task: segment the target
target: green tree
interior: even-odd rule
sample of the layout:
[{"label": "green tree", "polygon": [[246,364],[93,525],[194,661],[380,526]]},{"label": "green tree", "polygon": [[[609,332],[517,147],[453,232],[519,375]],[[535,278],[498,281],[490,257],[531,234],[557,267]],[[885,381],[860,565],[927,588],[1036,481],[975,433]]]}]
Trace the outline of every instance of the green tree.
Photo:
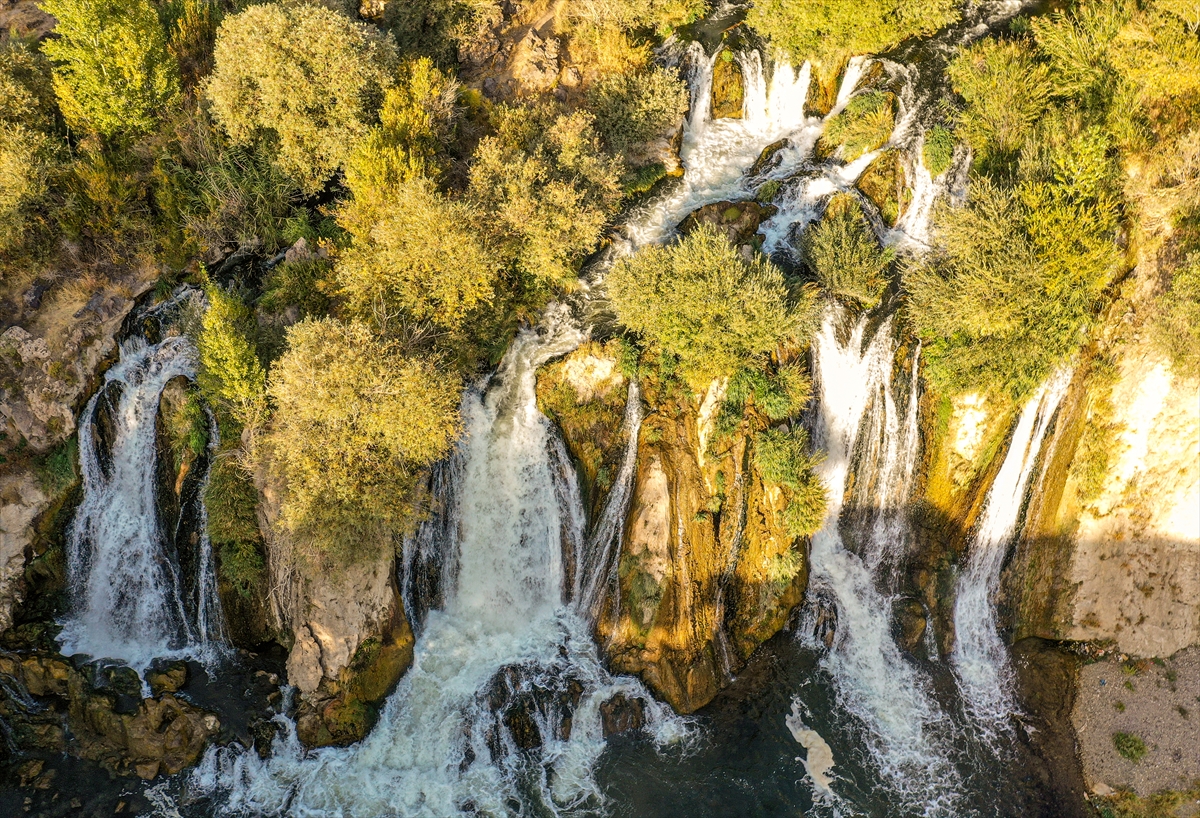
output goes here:
[{"label": "green tree", "polygon": [[588,90],[588,107],[596,114],[596,128],[607,146],[614,151],[623,152],[660,137],[666,130],[679,123],[689,106],[689,95],[686,85],[680,80],[676,71],[654,66],[647,69],[614,74],[603,77]]},{"label": "green tree", "polygon": [[783,487],[788,501],[783,513],[784,519],[792,536],[810,536],[820,529],[824,521],[828,500],[824,486],[814,470],[824,459],[820,454],[812,452],[807,436],[802,427],[797,426],[790,432],[779,429],[764,430],[754,437],[754,463],[764,481]]},{"label": "green tree", "polygon": [[376,120],[385,90],[393,84],[398,61],[395,44],[376,30],[322,6],[303,3],[291,5],[271,3],[253,6],[224,20],[217,35],[214,70],[204,88],[216,117],[236,144],[249,144],[266,135],[277,143],[279,166],[307,192],[314,193],[343,165],[352,147],[365,137]]},{"label": "green tree", "polygon": [[894,128],[893,94],[877,91],[867,91],[853,96],[842,111],[829,121],[822,136],[822,142],[832,148],[842,147],[841,159],[851,163],[866,153],[883,147],[888,141]]},{"label": "green tree", "polygon": [[44,59],[29,45],[16,38],[0,44],[0,252],[18,245],[25,236],[29,214],[46,196],[49,177],[56,164],[56,141],[51,135],[54,106],[49,67]]},{"label": "green tree", "polygon": [[499,264],[483,242],[475,225],[482,221],[481,214],[467,203],[446,198],[426,179],[417,177],[396,186],[377,220],[365,228],[361,223],[345,225],[355,234],[354,243],[337,260],[337,281],[352,313],[375,321],[377,326],[386,326],[390,318],[401,313],[448,328],[457,328],[472,309],[491,298]]},{"label": "green tree", "polygon": [[894,255],[891,250],[881,247],[856,197],[850,194],[840,194],[831,199],[820,221],[806,230],[802,239],[802,251],[806,262],[816,275],[818,281],[827,292],[838,297],[852,300],[869,309],[878,304],[887,285],[887,272]]},{"label": "green tree", "polygon": [[621,198],[620,177],[621,163],[603,154],[591,115],[581,110],[565,115],[550,105],[499,107],[493,118],[496,134],[481,141],[473,157],[468,194],[480,212],[490,214],[484,225],[505,262],[533,279],[559,286],[570,284],[579,261],[594,248]]},{"label": "green tree", "polygon": [[1124,77],[1134,84],[1143,103],[1184,98],[1200,91],[1200,36],[1196,35],[1194,20],[1195,8],[1184,2],[1159,1],[1133,16],[1114,41],[1111,53],[1113,62]]},{"label": "green tree", "polygon": [[455,378],[439,371],[428,361],[408,357],[396,346],[375,336],[365,324],[308,319],[288,329],[287,350],[272,368],[269,388],[276,410],[267,442],[286,485],[281,522],[315,556],[327,555],[340,562],[367,555],[365,550],[380,542],[378,534],[403,523],[410,516],[417,470],[447,454],[458,432],[459,384]]},{"label": "green tree", "polygon": [[158,117],[179,93],[179,70],[174,58],[168,53],[165,35],[154,7],[146,0],[46,0],[42,7],[56,18],[55,38],[46,41],[42,49],[54,63],[54,87],[63,116],[71,127],[109,137],[122,133],[135,134],[152,131]]},{"label": "green tree", "polygon": [[967,104],[959,116],[957,132],[970,144],[982,166],[995,159],[1002,160],[1017,152],[1034,132],[1037,121],[1046,111],[1053,86],[1046,66],[1036,61],[1035,51],[1023,42],[985,39],[965,49],[948,67],[948,75],[956,92]]},{"label": "green tree", "polygon": [[265,408],[265,373],[251,338],[253,319],[248,308],[238,297],[213,284],[204,287],[208,303],[202,319],[198,342],[200,365],[196,381],[210,404],[226,411],[241,425],[253,425],[260,419]]},{"label": "green tree", "polygon": [[1161,296],[1151,326],[1154,339],[1162,350],[1169,356],[1176,371],[1183,377],[1200,378],[1200,253],[1194,253],[1175,271],[1169,290]]},{"label": "green tree", "polygon": [[804,319],[787,304],[787,291],[781,271],[761,256],[747,262],[725,239],[709,226],[702,226],[672,246],[650,246],[616,264],[607,277],[608,292],[619,321],[651,343],[680,359],[680,368],[693,386],[702,387],[713,378],[729,375],[767,353],[792,334]]},{"label": "green tree", "polygon": [[876,53],[909,37],[929,35],[959,18],[959,4],[953,0],[805,0],[757,0],[746,16],[746,23],[787,54],[795,66],[808,59],[827,71],[836,71],[844,59],[854,55]]}]

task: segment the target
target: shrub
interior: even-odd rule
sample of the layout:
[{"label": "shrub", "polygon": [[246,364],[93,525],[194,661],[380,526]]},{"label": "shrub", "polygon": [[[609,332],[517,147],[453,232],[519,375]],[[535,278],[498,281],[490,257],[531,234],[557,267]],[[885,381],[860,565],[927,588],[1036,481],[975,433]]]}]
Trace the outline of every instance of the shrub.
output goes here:
[{"label": "shrub", "polygon": [[1179,13],[1186,5],[1181,3],[1161,1],[1136,14],[1115,39],[1111,51],[1111,58],[1118,71],[1134,85],[1143,104],[1166,100],[1186,98],[1200,90],[1200,40],[1193,29],[1187,12]]},{"label": "shrub", "polygon": [[49,66],[39,53],[22,41],[14,38],[0,44],[0,253],[19,244],[26,235],[27,221],[32,210],[45,199],[49,177],[56,164],[56,142],[50,135],[54,105]]},{"label": "shrub", "polygon": [[215,285],[205,287],[208,304],[203,316],[198,342],[200,366],[196,382],[209,403],[228,411],[241,425],[252,425],[264,411],[265,373],[251,339],[253,317],[239,298]]},{"label": "shrub", "polygon": [[1168,355],[1176,372],[1184,377],[1200,378],[1200,253],[1194,253],[1175,271],[1169,290],[1160,297],[1151,324],[1152,336],[1161,350]]},{"label": "shrub", "polygon": [[288,329],[288,349],[272,368],[269,390],[276,407],[268,442],[287,487],[282,509],[282,522],[314,558],[327,554],[337,562],[369,555],[383,530],[402,524],[410,515],[416,470],[446,455],[458,430],[459,384],[455,378],[436,370],[430,362],[407,357],[393,344],[374,336],[364,324],[308,319]]},{"label": "shrub", "polygon": [[472,45],[501,18],[499,3],[494,0],[394,0],[386,4],[383,21],[404,53],[429,57],[442,64],[453,64],[458,58],[460,50],[469,51]]},{"label": "shrub", "polygon": [[264,132],[278,142],[278,165],[308,193],[317,191],[345,161],[351,147],[367,134],[377,115],[386,88],[392,84],[399,56],[393,43],[372,28],[322,6],[301,3],[293,5],[269,4],[253,6],[221,23],[215,47],[215,68],[204,88],[214,114],[236,144],[250,144]]},{"label": "shrub", "polygon": [[262,540],[257,518],[258,494],[247,473],[226,451],[213,461],[205,491],[205,505],[208,517],[208,534],[218,556],[220,576],[242,597],[248,598],[261,579],[265,566],[261,550]]},{"label": "shrub", "polygon": [[71,127],[108,136],[124,133],[138,134],[152,130],[165,107],[177,96],[179,89],[178,66],[167,51],[166,37],[153,6],[146,0],[46,0],[42,7],[56,18],[55,38],[46,41],[42,49],[54,63],[54,86],[63,116]]},{"label": "shrub", "polygon": [[842,149],[841,158],[851,163],[866,153],[880,148],[887,143],[894,127],[893,97],[889,92],[869,91],[854,95],[841,112],[829,121],[822,136],[822,141],[831,147],[840,145]]},{"label": "shrub", "polygon": [[168,51],[179,66],[182,84],[185,89],[195,88],[211,71],[213,66],[213,53],[217,31],[223,15],[223,10],[218,0],[167,0],[159,5],[159,14],[168,37]]},{"label": "shrub", "polygon": [[38,457],[34,467],[40,487],[48,496],[57,497],[79,479],[77,467],[78,455],[78,443],[77,436],[73,435],[48,452]]},{"label": "shrub", "polygon": [[285,261],[275,266],[267,275],[263,284],[263,292],[256,306],[269,312],[280,312],[293,305],[297,307],[302,317],[328,315],[332,303],[331,296],[335,287],[332,272],[332,263],[327,259],[314,257],[293,261]]},{"label": "shrub", "polygon": [[936,125],[928,130],[925,134],[922,157],[926,168],[933,177],[938,176],[948,169],[951,163],[956,142],[953,133],[942,125]]},{"label": "shrub", "polygon": [[594,0],[582,0],[572,5],[570,13],[574,23],[602,30],[631,30],[643,28],[652,28],[665,38],[675,27],[698,20],[706,10],[707,0]]},{"label": "shrub", "polygon": [[384,325],[400,312],[419,320],[428,319],[443,327],[457,327],[471,310],[491,297],[497,273],[497,263],[474,227],[481,222],[481,214],[466,203],[450,200],[438,193],[429,181],[418,177],[399,186],[385,213],[366,232],[360,232],[352,246],[337,260],[337,281],[352,313]]},{"label": "shrub", "polygon": [[765,430],[754,437],[754,463],[764,481],[784,487],[789,498],[783,514],[785,522],[792,536],[809,536],[819,530],[824,520],[827,498],[824,488],[814,469],[823,460],[820,455],[811,453],[807,435],[800,426],[790,432],[774,429]]},{"label": "shrub", "polygon": [[1139,737],[1133,734],[1122,732],[1113,732],[1112,737],[1114,747],[1121,756],[1135,763],[1139,761],[1147,755],[1148,750],[1143,740]]},{"label": "shrub", "polygon": [[608,291],[620,322],[679,359],[681,368],[693,386],[702,387],[713,378],[729,375],[771,350],[799,326],[802,316],[789,306],[782,272],[760,256],[748,262],[712,227],[704,225],[671,246],[648,246],[636,255],[618,262],[607,277]]},{"label": "shrub", "polygon": [[868,309],[877,306],[887,285],[887,271],[894,257],[892,250],[881,247],[856,197],[851,194],[840,194],[831,199],[820,221],[805,231],[801,245],[804,258],[825,291],[840,298],[853,300]]},{"label": "shrub", "polygon": [[644,70],[605,76],[588,90],[588,107],[596,114],[596,128],[608,147],[617,152],[623,152],[653,140],[678,123],[689,107],[689,95],[687,87],[673,70],[653,66]]},{"label": "shrub", "polygon": [[985,167],[990,160],[1001,159],[1019,150],[1033,132],[1037,121],[1047,108],[1053,86],[1046,66],[1036,62],[1034,49],[1022,42],[985,39],[965,49],[949,65],[947,72],[955,92],[964,99],[966,105],[959,115],[957,131],[971,146]]},{"label": "shrub", "polygon": [[812,59],[819,66],[833,71],[850,55],[876,53],[906,38],[930,34],[959,18],[959,4],[950,0],[788,0],[757,0],[746,16],[747,24],[789,56],[795,66]]},{"label": "shrub", "polygon": [[608,158],[602,151],[589,113],[578,111],[565,115],[549,105],[498,108],[493,119],[497,134],[483,139],[475,152],[470,175],[469,197],[479,211],[490,215],[483,225],[504,261],[535,280],[561,286],[572,281],[578,262],[594,247],[620,199],[621,162]]},{"label": "shrub", "polygon": [[1093,315],[1095,302],[1121,260],[1114,242],[1117,210],[1111,201],[1079,201],[1063,188],[1041,183],[1006,190],[980,178],[974,184],[966,207],[941,206],[935,213],[935,230],[939,251],[910,266],[903,276],[910,317],[926,345],[927,374],[946,391],[994,391],[1019,400],[1031,393],[1061,361],[1076,350]]}]

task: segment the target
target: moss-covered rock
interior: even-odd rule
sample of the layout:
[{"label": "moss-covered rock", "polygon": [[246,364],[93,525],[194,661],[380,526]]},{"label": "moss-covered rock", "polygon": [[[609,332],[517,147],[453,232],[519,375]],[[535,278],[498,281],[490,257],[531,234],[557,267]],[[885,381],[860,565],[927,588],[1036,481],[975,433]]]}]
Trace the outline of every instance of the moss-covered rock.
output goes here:
[{"label": "moss-covered rock", "polygon": [[713,119],[730,118],[742,118],[744,103],[744,81],[740,65],[731,50],[724,49],[714,63],[711,91],[711,115]]},{"label": "moss-covered rock", "polygon": [[875,206],[887,227],[894,227],[911,199],[911,193],[907,188],[904,168],[900,151],[888,150],[881,154],[872,162],[858,179],[856,186]]}]

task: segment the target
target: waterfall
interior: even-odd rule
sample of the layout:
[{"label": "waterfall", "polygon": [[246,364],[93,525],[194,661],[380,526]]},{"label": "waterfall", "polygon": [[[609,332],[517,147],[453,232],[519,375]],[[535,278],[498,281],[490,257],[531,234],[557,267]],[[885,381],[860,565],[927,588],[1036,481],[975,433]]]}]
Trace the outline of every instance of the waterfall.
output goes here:
[{"label": "waterfall", "polygon": [[[604,745],[599,705],[619,692],[645,701],[650,728],[659,742],[678,737],[681,723],[635,680],[611,677],[600,664],[588,623],[564,597],[564,525],[582,540],[582,508],[572,469],[554,456],[554,429],[536,407],[536,368],[575,347],[583,337],[563,307],[549,309],[539,329],[521,331],[498,370],[486,383],[467,392],[461,405],[466,434],[445,477],[456,484],[453,503],[440,509],[445,521],[431,529],[450,539],[437,544],[444,558],[456,563],[453,582],[443,584],[444,606],[427,612],[412,666],[388,700],[375,728],[359,745],[344,749],[326,748],[305,756],[288,720],[269,760],[235,749],[211,750],[192,779],[197,788],[223,801],[224,811],[307,816],[444,816],[462,813],[509,815],[517,802],[538,814],[557,815],[577,807],[597,808],[603,801],[590,772]],[[513,724],[522,713],[538,737],[536,748]]]},{"label": "waterfall", "polygon": [[993,601],[1007,549],[1018,532],[1022,513],[1045,436],[1064,396],[1071,378],[1070,370],[1064,369],[1055,373],[1023,407],[1002,465],[990,489],[971,544],[966,569],[958,580],[954,613],[956,637],[952,660],[967,710],[992,742],[1008,729],[1010,715],[1015,709],[1012,671],[1004,644],[997,630]]},{"label": "waterfall", "polygon": [[[168,382],[180,376],[191,379],[195,376],[196,352],[189,338],[170,335],[155,343],[135,334],[121,342],[118,362],[106,372],[104,386],[92,397],[81,416],[78,433],[83,497],[70,529],[67,550],[67,575],[71,609],[59,637],[64,655],[81,654],[124,662],[141,672],[158,657],[212,659],[223,640],[223,625],[204,510],[200,499],[194,577],[183,569],[177,547],[188,533],[176,529],[187,515],[181,513],[179,522],[162,519],[159,503],[157,421],[160,398]],[[196,291],[187,289],[140,318],[155,322],[190,299]],[[210,416],[210,446],[217,430]]]},{"label": "waterfall", "polygon": [[[893,364],[896,350],[890,317],[868,338],[868,316],[859,317],[845,340],[839,340],[839,326],[845,322],[845,313],[837,306],[828,309],[813,347],[818,395],[816,443],[828,453],[818,472],[828,491],[829,507],[824,525],[812,540],[810,559],[810,597],[829,600],[836,608],[837,630],[821,664],[833,679],[839,704],[861,722],[864,741],[888,788],[908,806],[918,806],[927,815],[943,814],[951,808],[958,777],[937,734],[946,722],[920,674],[903,656],[890,635],[892,600],[881,568],[901,538],[891,525],[872,523],[847,539],[839,523],[847,490],[896,518],[907,499],[917,444],[914,385],[907,390],[909,406],[901,417],[891,396]],[[819,651],[823,646],[810,626],[800,635]]]}]

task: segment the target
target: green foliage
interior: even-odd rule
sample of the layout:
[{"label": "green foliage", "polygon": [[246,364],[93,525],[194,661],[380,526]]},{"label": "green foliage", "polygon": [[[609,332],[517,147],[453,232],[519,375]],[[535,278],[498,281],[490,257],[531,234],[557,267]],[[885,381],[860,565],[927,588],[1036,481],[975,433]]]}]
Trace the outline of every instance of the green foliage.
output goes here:
[{"label": "green foliage", "polygon": [[179,66],[182,84],[185,89],[195,88],[211,71],[213,66],[213,52],[218,28],[223,16],[223,9],[220,0],[165,0],[159,4],[158,11],[168,38],[168,51]]},{"label": "green foliage", "polygon": [[706,10],[707,0],[582,0],[572,6],[571,13],[574,24],[587,26],[600,30],[617,30],[654,29],[662,36],[668,36],[674,28],[694,21],[700,18]]},{"label": "green foliage", "polygon": [[1194,253],[1175,271],[1169,290],[1160,297],[1151,325],[1152,336],[1160,349],[1169,356],[1176,372],[1184,377],[1195,378],[1200,377],[1200,253]]},{"label": "green foliage", "polygon": [[623,152],[660,137],[665,131],[678,123],[689,108],[689,95],[686,85],[680,80],[677,71],[653,66],[643,70],[604,76],[588,90],[587,103],[596,118],[596,129],[608,147],[616,152]]},{"label": "green foliage", "polygon": [[948,169],[951,163],[956,142],[953,133],[942,125],[935,125],[926,132],[924,141],[922,157],[926,168],[932,176],[936,177]]},{"label": "green foliage", "polygon": [[197,383],[208,402],[228,412],[242,425],[255,425],[265,408],[265,372],[252,342],[253,319],[248,308],[238,297],[210,283],[205,289],[208,305],[203,316],[198,345],[200,362]]},{"label": "green foliage", "polygon": [[32,211],[45,200],[50,176],[56,165],[56,142],[51,135],[54,105],[48,63],[29,44],[15,38],[0,44],[0,253],[16,246],[25,238],[28,221]]},{"label": "green foliage", "polygon": [[880,148],[887,143],[894,127],[893,96],[889,93],[877,91],[867,91],[853,96],[841,112],[827,123],[821,140],[827,145],[842,147],[841,158],[847,162],[852,162],[866,153]]},{"label": "green foliage", "polygon": [[396,85],[387,90],[380,113],[380,121],[351,152],[346,162],[345,177],[353,198],[342,207],[339,219],[348,231],[358,236],[366,235],[404,183],[423,176],[436,178],[442,170],[441,156],[453,133],[456,117],[457,83],[432,65],[431,61],[423,58],[404,64]]},{"label": "green foliage", "polygon": [[56,497],[73,485],[79,478],[77,467],[78,457],[78,437],[73,435],[53,449],[37,458],[34,465],[37,479],[42,490],[50,497]]},{"label": "green foliage", "polygon": [[334,287],[331,262],[327,259],[315,257],[294,261],[285,261],[275,266],[267,275],[263,284],[263,292],[258,301],[258,307],[269,312],[281,312],[291,306],[297,306],[301,317],[317,317],[328,314],[332,305],[331,297]]},{"label": "green foliage", "polygon": [[469,46],[500,17],[499,4],[493,0],[394,0],[386,4],[383,22],[394,37],[403,53],[429,57],[440,64],[451,65],[458,59],[458,49]]},{"label": "green foliage", "polygon": [[956,93],[965,100],[966,106],[959,116],[957,131],[972,147],[980,164],[986,168],[991,163],[1004,161],[1021,148],[1033,133],[1036,123],[1046,110],[1053,87],[1048,68],[1036,61],[1034,49],[1022,41],[985,39],[963,50],[948,67],[947,72]]},{"label": "green foliage", "polygon": [[468,196],[480,212],[490,214],[483,225],[504,262],[536,280],[562,286],[572,281],[578,262],[593,249],[621,197],[621,163],[604,155],[590,115],[582,110],[564,115],[548,104],[516,107],[501,106],[492,117],[496,133],[482,140],[474,154]]},{"label": "green foliage", "polygon": [[1088,379],[1089,388],[1086,423],[1069,470],[1069,475],[1076,483],[1078,497],[1082,503],[1089,504],[1098,498],[1103,488],[1120,425],[1113,421],[1112,389],[1119,377],[1119,371],[1113,363],[1103,358],[1099,358],[1092,363],[1092,369]]},{"label": "green foliage", "polygon": [[1076,3],[1069,13],[1058,11],[1035,20],[1032,26],[1039,51],[1048,60],[1056,95],[1081,99],[1092,105],[1108,105],[1115,90],[1116,73],[1111,63],[1110,53],[1113,42],[1129,20],[1131,7],[1121,2]]},{"label": "green foliage", "polygon": [[680,367],[693,386],[701,389],[713,378],[729,375],[773,349],[799,326],[803,316],[789,305],[782,273],[761,256],[747,263],[722,235],[703,225],[672,246],[646,246],[638,254],[617,263],[607,277],[608,291],[620,322],[657,347],[680,358]]},{"label": "green foliage", "polygon": [[1194,8],[1184,11],[1187,4],[1178,0],[1160,0],[1134,16],[1113,42],[1111,58],[1120,73],[1134,85],[1143,104],[1164,100],[1181,99],[1200,91],[1200,41],[1188,17],[1195,14]]},{"label": "green foliage", "polygon": [[951,0],[803,0],[757,0],[746,16],[747,24],[787,54],[795,66],[808,59],[827,70],[836,70],[843,60],[853,55],[877,53],[907,38],[928,35],[957,20],[960,13],[959,4]]},{"label": "green foliage", "polygon": [[1139,761],[1147,755],[1148,750],[1143,740],[1139,737],[1133,734],[1122,732],[1113,732],[1112,737],[1114,747],[1121,756],[1135,763]]},{"label": "green foliage", "polygon": [[1185,791],[1163,791],[1142,799],[1131,791],[1123,791],[1107,797],[1092,799],[1098,808],[1101,818],[1177,818],[1184,806],[1200,800],[1200,783],[1194,782],[1192,788]]},{"label": "green foliage", "polygon": [[827,505],[827,498],[823,485],[813,469],[822,461],[822,456],[811,452],[807,435],[801,427],[796,427],[790,432],[769,428],[754,437],[754,463],[764,481],[784,487],[788,493],[788,504],[784,511],[784,520],[792,536],[809,536],[819,530],[823,522]]},{"label": "green foliage", "polygon": [[1069,189],[1045,183],[1028,183],[1017,189],[1001,188],[981,178],[973,184],[969,203],[963,207],[942,206],[935,212],[935,230],[939,251],[912,265],[903,276],[913,323],[926,344],[927,373],[935,383],[950,393],[973,390],[994,391],[1018,400],[1033,391],[1055,366],[1076,350],[1093,315],[1096,301],[1121,259],[1115,244],[1116,210],[1111,199],[1088,200],[1075,197]]},{"label": "green foliage", "polygon": [[178,67],[167,49],[166,37],[153,6],[146,0],[46,0],[42,7],[56,18],[55,38],[46,41],[42,49],[55,64],[53,82],[63,116],[71,127],[109,137],[125,133],[140,134],[153,130],[158,117],[179,93]]},{"label": "green foliage", "polygon": [[218,456],[213,462],[205,492],[205,501],[208,517],[208,533],[218,555],[220,576],[244,598],[248,598],[261,580],[265,566],[262,550],[262,542],[256,514],[258,495],[248,473],[226,452]]},{"label": "green foliage", "polygon": [[[480,211],[465,202],[451,200],[439,193],[429,181],[419,177],[397,185],[387,209],[367,231],[357,234],[354,244],[337,259],[337,281],[351,312],[385,327],[391,318],[402,313],[418,320],[429,319],[439,326],[452,328],[460,325],[469,312],[491,298],[499,266],[474,226],[482,221]],[[361,225],[346,225],[361,231]]]},{"label": "green foliage", "polygon": [[385,541],[378,535],[403,523],[410,516],[417,470],[446,455],[458,430],[459,384],[455,378],[437,371],[429,361],[408,357],[395,345],[373,335],[365,324],[307,319],[287,330],[288,349],[272,368],[269,389],[276,408],[268,444],[287,487],[282,509],[282,522],[310,556],[345,561],[368,555]]},{"label": "green foliage", "polygon": [[270,4],[252,6],[221,23],[215,47],[215,68],[204,89],[215,116],[236,144],[250,144],[265,133],[277,144],[279,166],[307,192],[317,192],[345,161],[352,146],[365,136],[375,120],[386,89],[392,85],[399,58],[394,43],[372,28],[322,6],[300,3],[292,5]]},{"label": "green foliage", "polygon": [[887,271],[894,257],[893,251],[883,248],[874,234],[857,198],[851,194],[840,194],[831,199],[820,221],[806,230],[802,240],[802,250],[805,260],[826,292],[843,299],[851,299],[867,309],[877,306],[887,285]]}]

